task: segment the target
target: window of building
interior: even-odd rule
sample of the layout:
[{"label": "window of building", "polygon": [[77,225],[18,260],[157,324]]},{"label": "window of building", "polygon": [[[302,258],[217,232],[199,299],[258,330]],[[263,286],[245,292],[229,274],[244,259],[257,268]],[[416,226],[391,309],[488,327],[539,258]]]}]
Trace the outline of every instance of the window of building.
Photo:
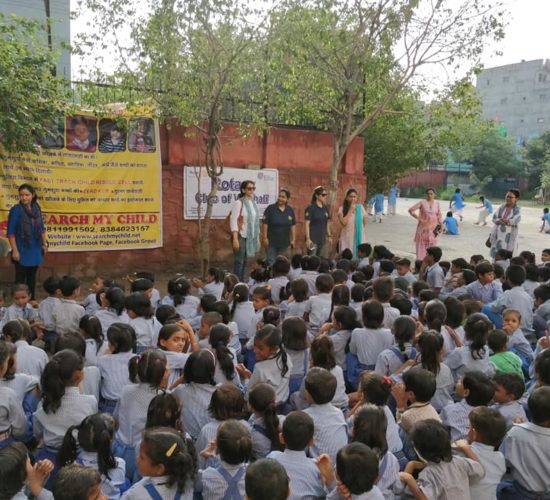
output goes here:
[{"label": "window of building", "polygon": [[510,77],[508,76],[504,76],[503,79],[503,83],[509,83]]},{"label": "window of building", "polygon": [[539,73],[538,77],[538,81],[541,82],[546,82],[547,80],[547,74],[543,73]]},{"label": "window of building", "polygon": [[489,86],[490,84],[490,79],[487,79],[486,81],[486,85]]}]

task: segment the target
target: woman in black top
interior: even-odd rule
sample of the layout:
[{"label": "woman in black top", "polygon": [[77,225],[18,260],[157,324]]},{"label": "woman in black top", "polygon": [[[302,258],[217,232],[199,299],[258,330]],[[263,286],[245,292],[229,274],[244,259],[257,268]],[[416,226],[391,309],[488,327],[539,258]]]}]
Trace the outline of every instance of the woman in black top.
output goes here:
[{"label": "woman in black top", "polygon": [[328,227],[328,223],[330,216],[326,205],[327,193],[326,189],[322,186],[318,186],[313,191],[311,203],[305,210],[305,220],[306,244],[309,254],[320,256],[324,245],[327,239],[331,241],[331,235]]}]

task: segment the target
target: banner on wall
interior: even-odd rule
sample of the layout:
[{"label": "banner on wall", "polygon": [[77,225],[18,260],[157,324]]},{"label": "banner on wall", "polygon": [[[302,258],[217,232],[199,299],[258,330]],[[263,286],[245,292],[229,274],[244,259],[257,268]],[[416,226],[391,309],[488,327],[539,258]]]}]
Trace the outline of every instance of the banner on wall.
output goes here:
[{"label": "banner on wall", "polygon": [[[250,180],[255,181],[256,187],[254,198],[262,215],[267,206],[276,202],[278,193],[278,170],[272,169],[253,170],[234,168],[224,168],[223,173],[219,179],[218,192],[214,202],[212,214],[212,219],[223,219],[229,214],[232,204],[239,196],[241,181]],[[183,179],[184,205],[184,219],[197,219],[199,211],[199,201],[201,206],[200,212],[202,218],[206,210],[206,203],[211,184],[205,167],[185,166]]]},{"label": "banner on wall", "polygon": [[47,137],[36,138],[39,152],[18,154],[6,152],[0,153],[0,237],[5,238],[9,209],[18,202],[18,186],[27,182],[36,188],[49,238],[50,251],[94,251],[155,248],[162,246],[162,175],[158,123],[150,117],[125,116],[123,111],[115,116],[99,118],[85,113],[66,117],[61,123],[53,124]]}]

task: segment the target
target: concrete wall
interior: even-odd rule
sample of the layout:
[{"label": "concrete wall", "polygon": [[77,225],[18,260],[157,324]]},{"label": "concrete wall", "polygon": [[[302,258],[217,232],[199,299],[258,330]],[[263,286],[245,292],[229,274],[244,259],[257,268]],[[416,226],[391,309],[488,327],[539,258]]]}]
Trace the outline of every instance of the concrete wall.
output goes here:
[{"label": "concrete wall", "polygon": [[[163,248],[148,250],[89,252],[64,252],[49,254],[40,270],[39,280],[53,274],[72,274],[82,277],[92,277],[98,271],[120,275],[126,272],[148,269],[198,272],[197,264],[197,222],[183,219],[183,165],[199,165],[202,140],[191,130],[175,126],[161,128],[160,142],[163,167]],[[249,166],[279,169],[279,185],[287,187],[291,190],[291,205],[295,209],[298,222],[297,241],[303,245],[305,237],[303,226],[305,207],[309,204],[313,188],[318,185],[328,185],[332,153],[332,137],[329,133],[292,128],[272,128],[263,138],[254,133],[247,139],[242,138],[235,124],[226,124],[221,136],[224,164],[229,167],[244,167]],[[363,139],[356,139],[351,146],[340,168],[338,207],[345,191],[352,186],[359,190],[361,202],[365,199],[366,179],[363,173]],[[219,230],[224,221],[214,221],[212,227],[212,262],[229,263],[232,254],[227,234]],[[10,281],[13,270],[11,265],[6,258],[0,265],[3,280]]]}]

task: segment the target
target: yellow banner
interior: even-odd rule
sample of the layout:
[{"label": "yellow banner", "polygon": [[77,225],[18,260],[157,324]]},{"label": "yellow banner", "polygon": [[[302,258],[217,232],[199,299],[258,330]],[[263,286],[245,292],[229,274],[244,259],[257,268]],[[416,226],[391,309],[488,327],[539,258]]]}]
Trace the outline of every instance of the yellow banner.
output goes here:
[{"label": "yellow banner", "polygon": [[3,152],[0,156],[0,237],[5,238],[9,209],[19,202],[18,186],[27,182],[36,188],[49,237],[50,251],[89,251],[154,248],[162,246],[162,185],[158,122],[148,117],[127,118],[120,116],[101,118],[85,114],[66,117],[63,123],[53,125],[47,137],[37,138],[38,152],[18,154]]}]

